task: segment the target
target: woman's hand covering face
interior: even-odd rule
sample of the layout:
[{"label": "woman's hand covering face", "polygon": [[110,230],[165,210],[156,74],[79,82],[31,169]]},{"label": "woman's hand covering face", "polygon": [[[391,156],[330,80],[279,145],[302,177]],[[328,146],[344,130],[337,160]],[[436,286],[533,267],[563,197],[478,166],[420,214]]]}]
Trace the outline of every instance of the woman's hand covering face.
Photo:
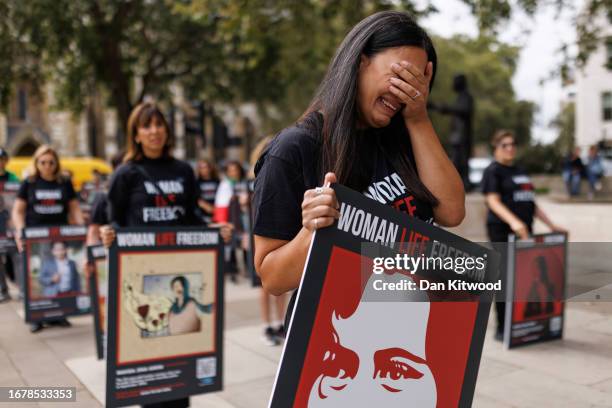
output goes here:
[{"label": "woman's hand covering face", "polygon": [[421,72],[415,65],[407,61],[401,61],[398,63],[393,63],[391,69],[397,76],[389,79],[389,91],[397,97],[404,106],[402,113],[405,120],[418,120],[427,118],[427,101],[429,94],[429,86],[433,70],[432,62],[428,62],[425,69],[425,72]]}]

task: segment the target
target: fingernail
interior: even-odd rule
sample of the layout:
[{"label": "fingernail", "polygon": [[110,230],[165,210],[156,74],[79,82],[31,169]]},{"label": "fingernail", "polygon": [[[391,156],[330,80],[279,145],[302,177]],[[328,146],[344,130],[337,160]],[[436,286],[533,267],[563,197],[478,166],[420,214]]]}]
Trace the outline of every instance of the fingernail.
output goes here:
[{"label": "fingernail", "polygon": [[392,68],[397,69],[401,68],[401,66],[399,64],[395,63],[393,63],[392,66]]},{"label": "fingernail", "polygon": [[398,79],[394,77],[392,77],[391,79],[390,77],[390,82],[396,84],[394,83],[398,83],[400,82],[399,79]]},{"label": "fingernail", "polygon": [[405,61],[401,61],[401,65],[405,67],[407,67],[411,64],[409,62]]}]

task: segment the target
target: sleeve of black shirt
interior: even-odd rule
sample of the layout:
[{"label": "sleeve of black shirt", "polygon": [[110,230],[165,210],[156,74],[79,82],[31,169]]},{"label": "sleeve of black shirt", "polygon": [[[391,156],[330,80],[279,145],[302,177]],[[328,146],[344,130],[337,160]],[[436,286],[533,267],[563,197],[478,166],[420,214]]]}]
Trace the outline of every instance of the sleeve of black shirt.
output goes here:
[{"label": "sleeve of black shirt", "polygon": [[126,164],[119,167],[113,175],[108,192],[108,209],[110,223],[116,224],[120,226],[126,226],[127,224],[128,198],[129,194],[129,181],[128,181],[130,165]]},{"label": "sleeve of black shirt", "polygon": [[501,187],[500,183],[499,178],[494,170],[493,164],[486,168],[483,174],[482,185],[482,190],[483,194],[492,193],[496,193],[501,194]]},{"label": "sleeve of black shirt", "polygon": [[267,157],[256,178],[253,202],[254,212],[254,234],[270,238],[285,240],[292,240],[302,227],[301,208],[304,191],[302,175],[297,172],[295,165],[277,157],[272,156]]},{"label": "sleeve of black shirt", "polygon": [[66,200],[67,201],[69,201],[77,198],[72,181],[69,179],[65,182]]},{"label": "sleeve of black shirt", "polygon": [[[269,147],[256,166],[256,176],[253,201],[254,219],[253,232],[257,235],[274,239],[289,240],[293,239],[301,229],[302,225],[301,206],[306,188],[313,188],[316,181],[311,180],[314,169],[313,158],[316,154],[316,148],[309,130],[294,126],[283,131],[270,143]],[[308,179],[309,186],[305,185]]]},{"label": "sleeve of black shirt", "polygon": [[28,184],[29,184],[27,179],[25,179],[25,180],[21,182],[19,189],[17,193],[17,198],[19,198],[23,200],[28,201]]}]

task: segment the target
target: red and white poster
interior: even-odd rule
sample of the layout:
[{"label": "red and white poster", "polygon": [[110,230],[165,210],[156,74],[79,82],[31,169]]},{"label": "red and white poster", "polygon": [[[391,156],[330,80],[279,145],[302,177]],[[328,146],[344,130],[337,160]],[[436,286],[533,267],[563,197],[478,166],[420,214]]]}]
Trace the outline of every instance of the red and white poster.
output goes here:
[{"label": "red and white poster", "polygon": [[[341,208],[341,219],[334,226],[317,231],[311,246],[269,407],[444,407],[471,406],[493,291],[469,289],[456,281],[491,288],[497,277],[497,254],[436,227],[407,216],[344,187],[334,185]],[[460,267],[431,270],[390,267],[381,272],[379,259],[393,259],[409,252],[413,259],[449,259],[470,258],[484,260],[484,267],[478,270]],[[385,236],[373,244],[363,236],[372,238]]]},{"label": "red and white poster", "polygon": [[567,235],[558,233],[536,235],[528,241],[516,241],[513,236],[510,241],[508,264],[508,281],[507,302],[504,335],[504,344],[509,348],[531,343],[561,338],[563,330],[565,286],[566,282],[566,253]]}]

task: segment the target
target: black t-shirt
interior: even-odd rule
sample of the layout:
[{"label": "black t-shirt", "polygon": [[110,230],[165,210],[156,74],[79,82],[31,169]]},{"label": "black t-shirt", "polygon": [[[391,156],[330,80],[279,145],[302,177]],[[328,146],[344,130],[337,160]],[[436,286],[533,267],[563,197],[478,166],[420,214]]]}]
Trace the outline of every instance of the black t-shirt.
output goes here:
[{"label": "black t-shirt", "polygon": [[30,226],[59,225],[68,224],[69,202],[77,197],[76,196],[72,183],[69,179],[60,181],[48,181],[38,177],[33,180],[26,179],[21,184],[16,197],[27,201],[25,225]]},{"label": "black t-shirt", "polygon": [[219,185],[219,179],[205,180],[198,177],[197,182],[199,189],[199,197],[203,200],[212,205],[214,205],[216,192]]},{"label": "black t-shirt", "polygon": [[101,192],[96,194],[91,207],[91,214],[90,218],[92,224],[103,225],[109,224],[108,213],[108,205],[107,194]]},{"label": "black t-shirt", "polygon": [[[305,191],[320,186],[322,182],[316,159],[320,156],[320,137],[309,127],[299,124],[282,130],[272,141],[256,165],[256,175],[253,204],[254,212],[254,234],[275,239],[290,240],[294,238],[302,227],[301,206]],[[428,204],[417,200],[406,188],[405,184],[380,149],[375,149],[370,158],[374,161],[368,167],[374,169],[371,182],[363,193],[370,198],[393,207],[427,222],[433,222],[433,208]]]},{"label": "black t-shirt", "polygon": [[[112,178],[108,194],[108,198],[110,209],[110,221],[121,226],[170,226],[199,224],[203,223],[196,214],[197,200],[199,193],[192,168],[187,163],[171,158],[145,159],[139,161],[126,163],[118,168]],[[148,176],[143,174],[142,169]]]},{"label": "black t-shirt", "polygon": [[[505,166],[498,162],[493,162],[484,171],[482,183],[482,190],[484,194],[491,193],[496,193],[500,194],[502,203],[513,213],[531,229],[535,211],[535,194],[533,185],[530,178],[524,170],[519,166],[514,165],[510,166]],[[487,224],[507,224],[489,209],[487,217]]]}]

